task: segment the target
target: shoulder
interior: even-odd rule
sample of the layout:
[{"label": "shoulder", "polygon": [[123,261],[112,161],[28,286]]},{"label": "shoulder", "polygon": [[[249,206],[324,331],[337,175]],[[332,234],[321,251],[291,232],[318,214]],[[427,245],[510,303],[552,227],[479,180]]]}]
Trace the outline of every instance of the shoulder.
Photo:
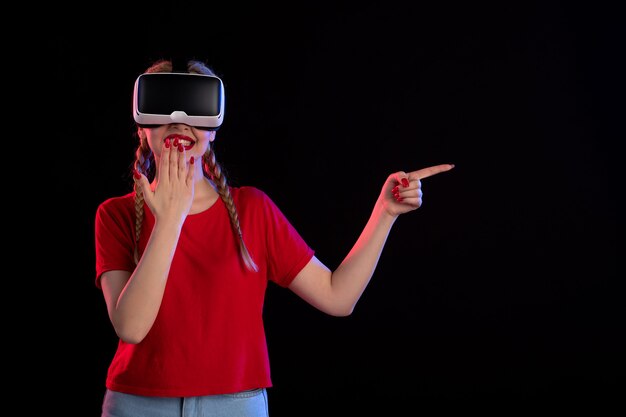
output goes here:
[{"label": "shoulder", "polygon": [[111,216],[117,213],[119,214],[126,213],[134,211],[134,203],[135,193],[134,191],[127,194],[120,196],[111,197],[107,199],[100,203],[97,209],[97,214],[99,217],[105,215]]},{"label": "shoulder", "polygon": [[251,186],[242,186],[240,187],[231,187],[231,192],[234,199],[244,204],[249,204],[262,203],[267,201],[271,201],[269,197],[265,192],[258,188]]},{"label": "shoulder", "polygon": [[240,187],[235,187],[231,188],[231,194],[233,195],[233,199],[238,210],[243,213],[265,213],[265,215],[276,213],[275,212],[280,211],[276,204],[266,192],[253,186],[244,186]]}]

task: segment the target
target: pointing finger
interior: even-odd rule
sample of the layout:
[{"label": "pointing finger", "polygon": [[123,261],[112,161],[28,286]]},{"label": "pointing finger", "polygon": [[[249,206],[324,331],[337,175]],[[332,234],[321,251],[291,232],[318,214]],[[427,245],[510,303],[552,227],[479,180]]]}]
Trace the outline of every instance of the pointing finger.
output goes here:
[{"label": "pointing finger", "polygon": [[418,180],[432,176],[438,174],[442,172],[448,171],[454,168],[454,164],[442,164],[429,167],[414,171],[409,173],[409,180]]}]

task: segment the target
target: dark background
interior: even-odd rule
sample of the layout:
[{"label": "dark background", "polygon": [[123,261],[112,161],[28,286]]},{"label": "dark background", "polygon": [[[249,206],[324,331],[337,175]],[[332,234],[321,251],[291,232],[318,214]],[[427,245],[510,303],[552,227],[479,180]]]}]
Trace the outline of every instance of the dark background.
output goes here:
[{"label": "dark background", "polygon": [[102,10],[54,26],[40,38],[51,60],[40,65],[53,75],[53,123],[49,129],[60,145],[46,152],[52,180],[45,189],[67,207],[49,225],[52,235],[62,235],[67,242],[54,248],[65,272],[54,319],[64,335],[51,343],[63,352],[51,359],[54,373],[80,402],[73,407],[83,416],[99,416],[107,367],[118,342],[107,317],[102,293],[94,287],[93,219],[99,202],[131,190],[130,166],[137,145],[132,136],[131,96],[134,80],[154,59],[179,57],[205,60],[225,80],[227,113],[216,142],[217,155],[233,185],[255,185],[269,194],[330,269],[337,267],[358,236],[388,174],[443,163],[456,163],[455,170],[423,180],[424,203],[420,209],[397,219],[373,278],[351,317],[327,317],[288,291],[271,285],[267,295],[265,318],[275,386],[268,391],[272,417],[312,415],[354,415],[379,409],[402,410],[413,416],[454,407],[478,411],[497,406],[504,416],[519,408],[547,402],[557,408],[623,406],[625,336],[622,273],[617,274],[623,195],[618,144],[624,138],[616,86],[625,36],[619,14],[600,3],[540,2],[409,2],[320,3],[294,3],[290,5],[244,4],[154,7],[138,12]]}]

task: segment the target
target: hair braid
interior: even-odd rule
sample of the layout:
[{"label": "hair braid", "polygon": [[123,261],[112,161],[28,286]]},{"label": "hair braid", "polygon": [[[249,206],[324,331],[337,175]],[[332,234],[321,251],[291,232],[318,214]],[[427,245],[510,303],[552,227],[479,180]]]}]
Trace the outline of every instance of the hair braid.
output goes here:
[{"label": "hair braid", "polygon": [[[245,244],[239,220],[238,212],[228,186],[226,178],[220,166],[217,162],[211,146],[203,156],[203,172],[205,176],[213,181],[217,187],[217,191],[227,208],[232,228],[237,236],[240,253],[246,268],[257,273],[258,267],[252,258]],[[137,186],[135,186],[136,193],[135,202],[136,221],[135,234],[135,259],[137,263],[139,258],[138,247],[138,242],[141,231],[143,219],[143,195],[138,190]],[[140,146],[136,153],[137,157],[135,164],[135,168],[137,171],[148,175],[148,171],[151,167],[151,161],[153,157],[147,144],[143,140]],[[197,60],[191,60],[186,63],[189,73],[215,75],[213,71],[202,62]],[[154,63],[145,71],[146,73],[163,72],[171,72],[173,68],[172,60],[162,59]]]},{"label": "hair braid", "polygon": [[232,228],[237,235],[240,252],[244,262],[247,268],[252,271],[257,272],[258,268],[251,256],[246,246],[240,225],[238,213],[228,186],[226,178],[220,166],[216,161],[215,154],[211,146],[203,156],[203,166],[205,174],[216,184],[218,193],[225,204],[228,211]]},{"label": "hair braid", "polygon": [[[144,217],[144,196],[136,181],[134,185],[135,195],[135,225],[134,248],[134,258],[136,265],[139,261],[140,256],[139,251],[139,241],[142,229]],[[151,168],[152,153],[145,139],[141,139],[140,144],[136,151],[136,159],[134,163],[134,171],[148,176],[150,174]]]}]

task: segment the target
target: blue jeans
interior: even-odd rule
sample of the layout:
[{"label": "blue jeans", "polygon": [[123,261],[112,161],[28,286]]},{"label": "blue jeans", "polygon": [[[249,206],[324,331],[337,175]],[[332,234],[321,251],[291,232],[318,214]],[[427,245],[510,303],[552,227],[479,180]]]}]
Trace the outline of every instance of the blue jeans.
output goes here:
[{"label": "blue jeans", "polygon": [[101,417],[269,417],[267,395],[266,388],[259,389],[244,391],[232,394],[214,395],[182,398],[178,397],[153,397],[132,395],[110,390],[106,391],[104,398]]}]

